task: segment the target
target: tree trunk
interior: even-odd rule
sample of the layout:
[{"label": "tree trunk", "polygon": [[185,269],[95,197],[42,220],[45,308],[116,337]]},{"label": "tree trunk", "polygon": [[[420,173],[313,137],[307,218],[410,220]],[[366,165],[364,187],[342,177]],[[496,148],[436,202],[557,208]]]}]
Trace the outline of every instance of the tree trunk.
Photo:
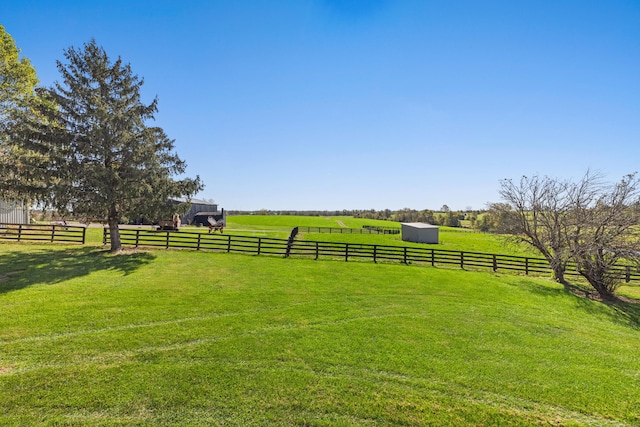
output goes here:
[{"label": "tree trunk", "polygon": [[550,252],[545,250],[541,250],[545,257],[548,261],[552,269],[554,276],[555,280],[560,284],[567,285],[567,282],[564,275],[566,268],[566,263],[564,262],[556,256],[553,256]]},{"label": "tree trunk", "polygon": [[108,222],[110,234],[111,248],[111,252],[116,252],[120,251],[122,247],[121,242],[118,226],[118,215],[116,209],[112,207],[108,218]]},{"label": "tree trunk", "polygon": [[553,271],[555,279],[558,283],[565,285],[567,284],[567,282],[564,276],[565,268],[563,265],[554,265],[553,267]]},{"label": "tree trunk", "polygon": [[581,273],[587,280],[590,284],[596,291],[602,299],[604,301],[615,301],[617,298],[614,293],[615,291],[615,286],[611,285],[608,285],[602,275],[602,278],[591,276]]}]

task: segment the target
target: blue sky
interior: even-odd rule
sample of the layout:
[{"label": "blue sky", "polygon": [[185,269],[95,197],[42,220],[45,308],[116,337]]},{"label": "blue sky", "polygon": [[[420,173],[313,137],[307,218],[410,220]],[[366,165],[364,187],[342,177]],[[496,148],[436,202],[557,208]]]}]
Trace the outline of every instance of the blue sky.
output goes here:
[{"label": "blue sky", "polygon": [[498,199],[499,179],[536,174],[578,179],[589,169],[601,171],[611,182],[640,169],[640,2],[635,0],[439,1],[344,0],[192,1],[99,1],[0,0],[0,22],[35,66],[42,85],[47,86],[60,79],[55,63],[69,46],[79,47],[93,37],[114,58],[120,56],[146,81],[141,94],[148,102],[157,95],[160,107],[155,121],[175,140],[176,151],[188,163],[187,176],[200,175],[207,187],[197,197],[213,199],[226,209],[438,209],[445,203],[453,209],[480,208]]}]

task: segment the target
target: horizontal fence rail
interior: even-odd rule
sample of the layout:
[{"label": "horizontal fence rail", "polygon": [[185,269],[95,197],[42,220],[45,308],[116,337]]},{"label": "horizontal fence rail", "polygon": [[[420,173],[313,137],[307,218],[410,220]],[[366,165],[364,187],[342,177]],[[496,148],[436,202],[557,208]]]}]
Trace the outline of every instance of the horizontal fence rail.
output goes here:
[{"label": "horizontal fence rail", "polygon": [[400,228],[366,226],[362,228],[330,227],[321,227],[299,226],[299,232],[316,233],[348,234],[400,234]]},{"label": "horizontal fence rail", "polygon": [[[286,255],[289,240],[273,238],[230,235],[220,235],[194,232],[172,231],[159,231],[140,229],[120,229],[120,237],[122,245],[134,246],[190,249],[201,250],[210,250],[239,253],[274,255]],[[110,234],[108,228],[104,228],[103,243],[106,244],[110,243]]]},{"label": "horizontal fence rail", "polygon": [[[376,262],[399,262],[410,264],[437,266],[453,266],[468,270],[481,270],[519,272],[526,274],[551,274],[552,270],[545,258],[540,258],[506,255],[401,246],[381,245],[295,240],[246,236],[205,234],[207,233],[158,231],[139,229],[120,229],[121,244],[131,246],[193,249],[262,255],[272,255],[311,258],[315,259],[364,260]],[[612,272],[627,283],[640,281],[640,269],[629,266],[618,266]],[[579,275],[574,265],[570,265],[565,274],[570,275]],[[109,230],[104,228],[104,244],[110,243]]]},{"label": "horizontal fence rail", "polygon": [[70,226],[59,224],[0,224],[0,240],[5,241],[12,241],[23,242],[21,241],[43,242],[78,243],[85,244],[86,227],[80,226]]}]

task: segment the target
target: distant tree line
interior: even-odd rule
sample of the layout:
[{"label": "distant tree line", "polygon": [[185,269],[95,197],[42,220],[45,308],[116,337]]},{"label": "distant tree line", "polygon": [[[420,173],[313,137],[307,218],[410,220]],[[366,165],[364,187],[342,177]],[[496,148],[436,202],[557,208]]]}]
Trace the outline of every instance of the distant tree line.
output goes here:
[{"label": "distant tree line", "polygon": [[264,209],[256,210],[232,210],[226,209],[227,215],[281,215],[304,216],[355,216],[354,212],[359,212],[354,210],[281,210]]},{"label": "distant tree line", "polygon": [[373,209],[367,210],[350,210],[346,209],[340,210],[269,210],[265,209],[254,211],[230,210],[227,211],[229,215],[288,215],[311,216],[352,216],[356,218],[361,218],[399,222],[419,222],[452,227],[462,227],[462,220],[468,220],[471,226],[476,223],[476,219],[481,211],[452,211],[445,204],[440,211],[426,210],[417,210],[406,208],[399,210],[389,210],[391,209],[377,210]]}]

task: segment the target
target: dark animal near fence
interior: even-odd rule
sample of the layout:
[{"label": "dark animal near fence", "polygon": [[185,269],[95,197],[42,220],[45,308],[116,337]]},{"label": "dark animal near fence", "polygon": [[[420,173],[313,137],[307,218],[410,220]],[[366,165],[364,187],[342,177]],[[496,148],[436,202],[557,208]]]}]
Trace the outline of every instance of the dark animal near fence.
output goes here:
[{"label": "dark animal near fence", "polygon": [[290,256],[291,249],[295,241],[295,237],[296,237],[299,231],[299,227],[294,227],[291,232],[289,237],[287,241],[287,249],[285,254],[285,258]]}]

